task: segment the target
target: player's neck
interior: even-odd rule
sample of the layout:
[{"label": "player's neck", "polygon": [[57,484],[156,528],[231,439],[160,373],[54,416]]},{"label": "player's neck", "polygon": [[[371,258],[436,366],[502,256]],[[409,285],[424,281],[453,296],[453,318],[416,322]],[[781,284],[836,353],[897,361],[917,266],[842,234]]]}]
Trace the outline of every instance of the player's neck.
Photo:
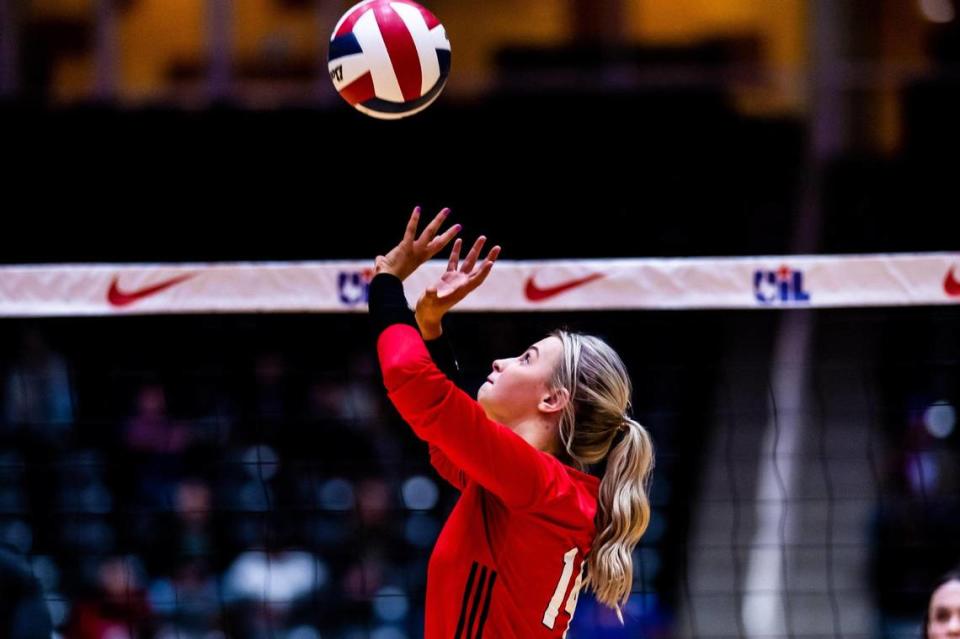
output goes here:
[{"label": "player's neck", "polygon": [[532,446],[537,449],[555,456],[559,449],[559,447],[556,435],[557,431],[557,425],[540,417],[532,417],[522,420],[511,428],[515,432]]}]

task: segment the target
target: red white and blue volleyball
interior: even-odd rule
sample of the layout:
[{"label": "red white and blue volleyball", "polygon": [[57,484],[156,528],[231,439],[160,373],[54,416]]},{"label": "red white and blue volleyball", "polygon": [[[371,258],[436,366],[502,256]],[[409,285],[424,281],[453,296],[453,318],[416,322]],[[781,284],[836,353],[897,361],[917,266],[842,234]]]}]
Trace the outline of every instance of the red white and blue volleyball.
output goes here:
[{"label": "red white and blue volleyball", "polygon": [[328,59],[328,68],[335,88],[346,101],[365,114],[381,119],[399,119],[422,111],[438,97],[444,86],[450,69],[451,49],[443,26],[433,14],[412,0],[364,0],[347,11],[338,22],[331,38]]}]

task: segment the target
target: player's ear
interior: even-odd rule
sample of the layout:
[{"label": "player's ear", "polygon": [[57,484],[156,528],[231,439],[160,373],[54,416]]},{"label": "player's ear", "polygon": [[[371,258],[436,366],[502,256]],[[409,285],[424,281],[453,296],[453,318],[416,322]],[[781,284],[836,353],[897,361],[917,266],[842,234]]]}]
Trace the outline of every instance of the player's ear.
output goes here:
[{"label": "player's ear", "polygon": [[556,413],[563,410],[570,400],[570,394],[567,389],[562,387],[551,390],[543,395],[538,405],[538,409],[545,413]]}]

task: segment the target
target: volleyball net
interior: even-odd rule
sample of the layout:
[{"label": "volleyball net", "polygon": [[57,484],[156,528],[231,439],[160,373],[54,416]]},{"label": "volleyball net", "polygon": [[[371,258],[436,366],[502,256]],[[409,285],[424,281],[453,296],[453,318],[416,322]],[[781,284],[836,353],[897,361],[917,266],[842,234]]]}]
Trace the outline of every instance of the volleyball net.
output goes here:
[{"label": "volleyball net", "polygon": [[[457,494],[432,471],[426,450],[388,405],[378,375],[365,310],[370,261],[339,262],[0,266],[3,390],[0,429],[0,539],[11,567],[35,576],[57,633],[69,637],[116,631],[117,636],[413,639],[422,635],[422,606],[429,553]],[[451,314],[449,330],[469,388],[480,387],[494,358],[516,354],[557,325],[601,335],[623,356],[634,381],[633,415],[651,431],[657,450],[651,526],[634,554],[634,585],[623,627],[585,592],[567,637],[916,637],[932,580],[960,562],[960,446],[955,411],[960,393],[960,253],[880,255],[529,261],[500,261],[485,284]],[[411,303],[443,265],[430,263],[404,283]]]}]

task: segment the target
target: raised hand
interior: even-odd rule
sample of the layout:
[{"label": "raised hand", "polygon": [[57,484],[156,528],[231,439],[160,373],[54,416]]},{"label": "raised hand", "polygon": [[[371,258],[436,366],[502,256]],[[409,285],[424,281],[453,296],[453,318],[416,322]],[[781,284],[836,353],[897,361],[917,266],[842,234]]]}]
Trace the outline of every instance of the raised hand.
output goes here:
[{"label": "raised hand", "polygon": [[416,318],[424,339],[434,339],[441,334],[440,320],[451,308],[482,284],[489,274],[501,250],[501,246],[494,246],[487,254],[485,259],[477,263],[486,240],[485,236],[479,236],[463,262],[458,263],[463,240],[458,238],[454,243],[445,271],[437,281],[428,287],[418,301],[416,307]]},{"label": "raised hand", "polygon": [[443,249],[462,227],[457,223],[438,236],[438,231],[450,212],[448,208],[443,208],[425,228],[418,238],[416,234],[421,211],[419,206],[414,209],[408,222],[403,238],[400,243],[385,255],[378,255],[375,260],[375,273],[390,272],[401,280],[405,279],[421,265]]}]

